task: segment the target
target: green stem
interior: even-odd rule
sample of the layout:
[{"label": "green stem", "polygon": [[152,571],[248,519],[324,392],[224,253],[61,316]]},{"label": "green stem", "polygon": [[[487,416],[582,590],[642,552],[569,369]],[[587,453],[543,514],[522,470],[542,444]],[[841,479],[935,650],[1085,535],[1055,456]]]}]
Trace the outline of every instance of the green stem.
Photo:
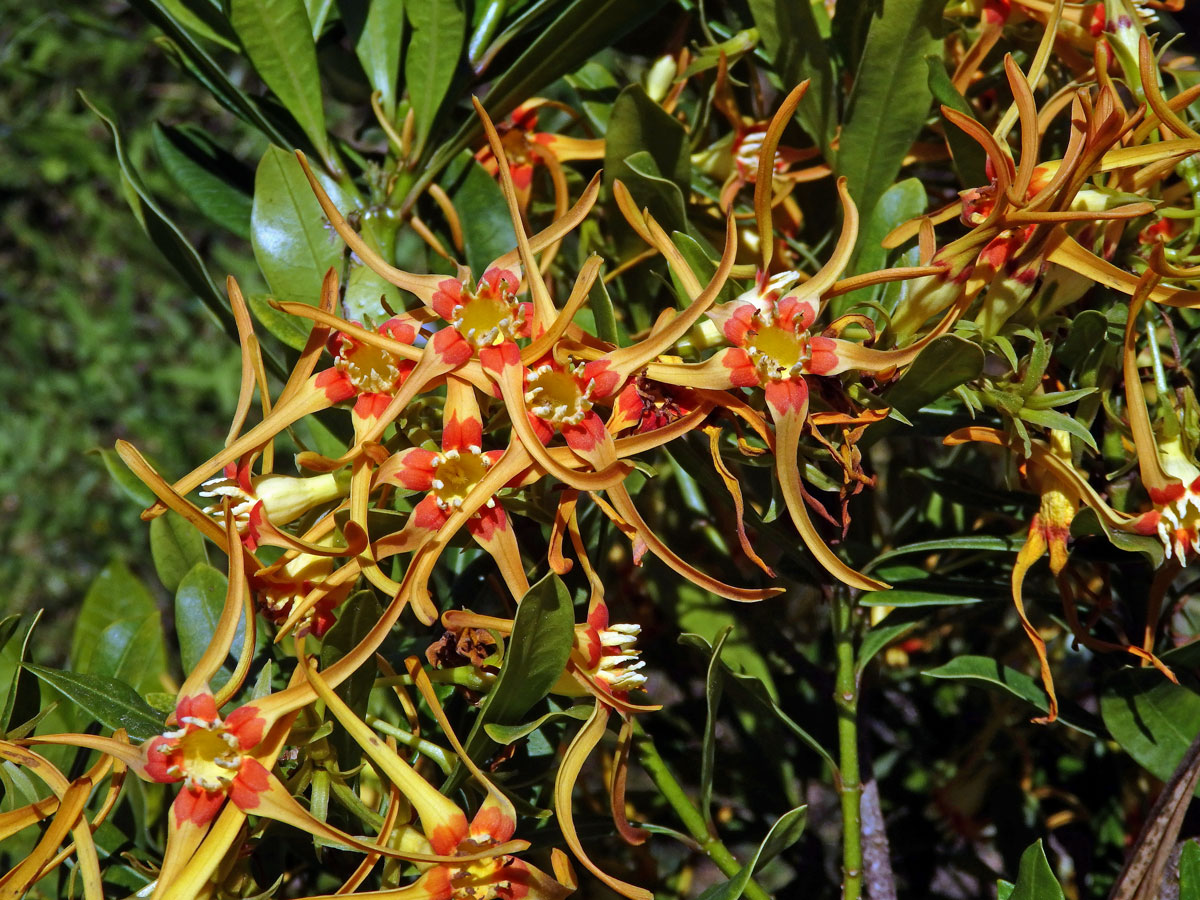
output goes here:
[{"label": "green stem", "polygon": [[855,668],[854,623],[854,602],[844,590],[838,590],[833,601],[833,618],[836,658],[835,706],[837,710],[840,778],[837,785],[840,796],[843,821],[843,900],[860,900],[863,884],[863,869],[861,811],[862,786],[859,767],[857,721],[858,685]]},{"label": "green stem", "polygon": [[417,751],[430,759],[447,775],[451,773],[454,763],[452,754],[442,747],[374,716],[367,714],[366,723],[371,727],[393,737],[401,744]]},{"label": "green stem", "polygon": [[[634,744],[641,765],[672,808],[692,838],[699,844],[700,848],[727,877],[732,878],[742,869],[742,865],[717,836],[710,833],[703,816],[687,795],[658,752],[653,740],[635,719],[633,724]],[[770,900],[769,895],[752,879],[746,883],[744,895],[751,900]]]}]

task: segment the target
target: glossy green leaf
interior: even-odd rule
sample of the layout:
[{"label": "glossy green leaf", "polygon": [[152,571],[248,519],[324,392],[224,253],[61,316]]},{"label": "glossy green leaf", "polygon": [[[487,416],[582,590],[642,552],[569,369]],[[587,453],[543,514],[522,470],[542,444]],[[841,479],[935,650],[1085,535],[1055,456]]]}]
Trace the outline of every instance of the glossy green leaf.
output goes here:
[{"label": "glossy green leaf", "polygon": [[305,346],[311,327],[311,321],[282,312],[271,305],[273,297],[257,294],[253,294],[246,298],[248,305],[254,316],[265,330],[285,345],[295,350],[302,350]]},{"label": "glossy green leaf", "polygon": [[167,657],[160,613],[156,612],[140,619],[124,619],[113,622],[100,634],[84,674],[115,678],[130,685],[141,694],[162,689],[161,675],[167,672]]},{"label": "glossy green leaf", "polygon": [[[549,574],[532,586],[518,605],[512,633],[507,642],[500,674],[481,707],[464,746],[471,758],[480,763],[490,747],[495,745],[484,730],[486,724],[516,725],[536,702],[545,697],[564,671],[574,642],[574,611],[569,592],[558,575]],[[457,785],[465,776],[466,768],[458,764],[447,785]]]},{"label": "glossy green leaf", "polygon": [[[858,236],[857,253],[853,274],[875,271],[886,266],[888,252],[882,246],[883,238],[898,225],[923,213],[927,204],[926,191],[919,179],[909,178],[894,185],[884,192],[872,213],[865,217]],[[860,302],[871,299],[876,289],[864,288],[833,299],[831,303],[831,315],[836,317]]]},{"label": "glossy green leaf", "polygon": [[114,559],[99,573],[89,587],[75,621],[69,658],[71,668],[80,671],[88,671],[90,658],[102,633],[111,623],[122,620],[139,620],[159,614],[157,604],[148,590],[123,562]]},{"label": "glossy green leaf", "polygon": [[802,0],[749,0],[750,10],[762,44],[782,81],[785,92],[805,79],[810,79],[810,85],[796,112],[797,119],[821,149],[825,159],[832,163],[835,157],[830,143],[837,123],[836,76],[814,15],[813,5]]},{"label": "glossy green leaf", "polygon": [[[1003,665],[991,657],[965,655],[960,656],[941,666],[921,673],[927,676],[942,679],[961,679],[979,682],[991,688],[997,688],[1034,706],[1045,713],[1049,708],[1047,696],[1040,683],[1030,676]],[[1103,726],[1095,717],[1064,702],[1060,702],[1059,721],[1083,733],[1093,737],[1103,732]]]},{"label": "glossy green leaf", "polygon": [[510,744],[538,730],[545,724],[556,719],[567,718],[583,721],[589,717],[594,709],[593,705],[585,703],[580,703],[563,710],[554,710],[544,714],[531,722],[520,725],[504,725],[489,723],[484,725],[484,731],[493,740],[501,744]]},{"label": "glossy green leaf", "polygon": [[419,158],[453,78],[463,52],[466,33],[466,19],[459,0],[423,0],[406,4],[404,11],[413,30],[404,61],[405,82],[415,122],[415,139],[412,158]]},{"label": "glossy green leaf", "polygon": [[879,198],[892,184],[904,158],[929,114],[931,98],[924,55],[938,49],[944,5],[940,0],[888,0],[873,17],[848,103],[837,158],[837,174],[847,177],[849,190],[863,218],[870,216]]},{"label": "glossy green leaf", "polygon": [[[215,631],[223,609],[228,585],[227,576],[207,563],[198,563],[185,575],[175,594],[175,627],[179,642],[182,665],[185,671],[191,671],[205,651]],[[244,637],[245,621],[242,617],[231,646],[231,651],[235,654],[240,651]],[[219,672],[211,685],[214,690],[220,687],[228,677],[228,672]]]},{"label": "glossy green leaf", "polygon": [[639,206],[646,206],[667,231],[686,231],[687,222],[684,210],[684,198],[690,189],[691,167],[687,134],[682,124],[649,98],[641,86],[634,84],[623,89],[612,106],[606,138],[604,173],[606,188],[611,191],[613,182],[618,179],[625,183]]},{"label": "glossy green leaf", "polygon": [[204,540],[198,529],[177,513],[169,511],[163,515],[151,521],[149,530],[151,554],[158,577],[167,591],[173,593],[178,587],[184,576],[198,563],[208,561]]},{"label": "glossy green leaf", "polygon": [[[1194,689],[1196,683],[1183,674],[1184,684],[1174,684],[1153,668],[1126,668],[1115,674],[1106,685],[1100,699],[1101,715],[1114,740],[1141,765],[1164,782],[1172,776],[1200,727],[1200,694]],[[1163,661],[1180,676],[1196,663],[1193,657],[1178,657],[1182,650],[1165,656]]]},{"label": "glossy green leaf", "polygon": [[[326,669],[351,651],[380,619],[383,611],[373,590],[362,590],[352,595],[339,607],[336,621],[323,638],[320,657],[322,669]],[[363,665],[334,690],[361,719],[365,714],[376,672],[374,665]],[[347,770],[357,765],[361,759],[362,749],[341,726],[335,727],[331,739],[338,754],[339,767]]]},{"label": "glossy green leaf", "polygon": [[449,169],[442,185],[449,191],[457,210],[470,210],[470,214],[462,217],[462,227],[467,263],[477,279],[494,260],[516,247],[516,237],[505,199],[497,181],[468,153],[464,152]]},{"label": "glossy green leaf", "polygon": [[167,126],[155,122],[153,130],[155,148],[161,162],[174,183],[196,206],[199,211],[211,220],[241,237],[249,239],[252,202],[253,174],[247,167],[219,147],[200,131],[192,128]]},{"label": "glossy green leaf", "polygon": [[1017,879],[1008,900],[1065,900],[1063,891],[1049,866],[1040,838],[1023,852]]},{"label": "glossy green leaf", "polygon": [[[315,305],[319,302],[322,281],[328,268],[340,266],[343,255],[343,242],[329,227],[295,155],[270,146],[260,161],[256,174],[252,219],[252,244],[256,260],[264,275],[275,299],[282,302],[297,302]],[[333,182],[318,175],[326,189],[345,215],[351,211]]]},{"label": "glossy green leaf", "polygon": [[[960,183],[965,188],[983,185],[989,182],[986,173],[986,155],[979,143],[943,117],[943,130]],[[974,110],[952,83],[946,71],[946,65],[940,56],[926,56],[928,71],[928,86],[937,104],[950,108],[971,118],[975,118]]]},{"label": "glossy green leaf", "polygon": [[865,606],[883,606],[906,607],[970,605],[982,602],[981,598],[915,590],[894,589],[885,591],[862,593],[858,602]]},{"label": "glossy green leaf", "polygon": [[405,22],[404,0],[340,0],[339,5],[343,20],[354,46],[355,52],[373,90],[381,91],[380,103],[388,118],[394,117],[398,96],[397,84],[399,76],[401,53]]},{"label": "glossy green leaf", "polygon": [[308,13],[302,0],[229,0],[230,21],[252,64],[262,79],[300,126],[314,147],[328,160],[329,150],[316,54]]},{"label": "glossy green leaf", "polygon": [[750,880],[758,869],[799,840],[803,833],[807,819],[807,806],[801,806],[787,812],[775,822],[751,858],[736,875],[723,884],[713,886],[700,895],[700,900],[738,900],[743,894]]},{"label": "glossy green leaf", "polygon": [[24,667],[32,672],[43,682],[56,690],[110,730],[124,728],[133,742],[142,742],[162,732],[164,720],[137,693],[130,685],[113,678],[52,669],[27,663]]}]

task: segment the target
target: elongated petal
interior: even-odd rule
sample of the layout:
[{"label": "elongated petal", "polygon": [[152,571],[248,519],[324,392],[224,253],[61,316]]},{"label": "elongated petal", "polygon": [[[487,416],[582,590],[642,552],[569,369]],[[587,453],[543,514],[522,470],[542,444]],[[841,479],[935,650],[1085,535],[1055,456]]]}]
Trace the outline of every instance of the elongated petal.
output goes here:
[{"label": "elongated petal", "polygon": [[799,442],[807,412],[807,398],[799,410],[793,406],[778,409],[767,397],[776,429],[776,445],[775,469],[789,513],[806,546],[822,566],[833,576],[849,586],[867,591],[887,590],[889,585],[861,574],[844,563],[825,543],[817,532],[808,514],[802,492],[798,463]]},{"label": "elongated petal", "polygon": [[806,79],[794,87],[785,98],[771,119],[760,148],[754,191],[754,205],[759,238],[761,258],[760,267],[765,272],[769,267],[775,243],[772,213],[773,200],[772,191],[777,148],[784,129],[789,124],[798,105],[808,89],[810,81]]},{"label": "elongated petal", "polygon": [[1139,281],[1130,304],[1123,342],[1123,371],[1128,415],[1142,481],[1153,501],[1158,505],[1182,495],[1185,486],[1165,471],[1159,456],[1136,362],[1137,323],[1147,298],[1159,280],[1154,270],[1148,270]]},{"label": "elongated petal", "polygon": [[[613,506],[628,528],[642,541],[650,551],[672,569],[698,586],[725,598],[741,602],[756,602],[781,593],[783,588],[748,589],[731,586],[700,571],[675,554],[649,527],[636,509],[628,492],[622,484],[608,489],[608,496]],[[615,450],[611,438],[606,434],[607,440],[597,445],[589,456],[594,465],[603,465],[615,457]]]},{"label": "elongated petal", "polygon": [[1031,566],[1045,554],[1047,544],[1039,526],[1039,520],[1035,517],[1026,541],[1018,555],[1012,571],[1011,580],[1012,598],[1024,631],[1035,649],[1039,662],[1041,680],[1048,696],[1048,713],[1046,717],[1034,719],[1037,724],[1049,724],[1056,720],[1058,713],[1058,704],[1044,640],[1029,619],[1024,605],[1022,589],[1026,573]]},{"label": "elongated petal", "polygon": [[420,275],[406,272],[387,263],[375,250],[371,248],[347,222],[312,172],[304,154],[297,150],[296,155],[317,199],[331,224],[346,244],[368,268],[389,282],[415,295],[428,306],[442,276],[432,275]]},{"label": "elongated petal", "polygon": [[401,757],[389,749],[379,737],[339,698],[315,669],[302,660],[301,668],[313,689],[326,704],[329,711],[371,758],[380,772],[393,782],[407,798],[417,812],[422,828],[435,851],[440,855],[452,855],[460,843],[468,835],[468,821],[461,809],[424,779]]},{"label": "elongated petal", "polygon": [[530,424],[530,415],[525,404],[523,370],[522,366],[509,364],[493,376],[508,409],[513,430],[521,443],[535,462],[555,478],[579,490],[598,490],[608,488],[622,481],[629,471],[628,465],[616,460],[602,470],[587,473],[574,471],[559,464],[547,451]]},{"label": "elongated petal", "polygon": [[581,864],[613,890],[631,900],[653,900],[653,894],[649,891],[627,883],[604,872],[588,857],[581,844],[574,824],[571,797],[574,786],[584,763],[602,738],[606,729],[609,713],[606,707],[597,702],[595,710],[572,741],[563,757],[556,776],[554,793],[555,809],[560,829],[568,846]]}]

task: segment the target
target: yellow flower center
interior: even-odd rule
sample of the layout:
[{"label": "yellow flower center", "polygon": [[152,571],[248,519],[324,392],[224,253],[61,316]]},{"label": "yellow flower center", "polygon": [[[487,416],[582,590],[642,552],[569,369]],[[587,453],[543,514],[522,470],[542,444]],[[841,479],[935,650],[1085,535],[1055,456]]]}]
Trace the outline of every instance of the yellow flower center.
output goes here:
[{"label": "yellow flower center", "polygon": [[386,393],[392,390],[400,376],[395,356],[385,351],[366,344],[354,343],[348,351],[338,355],[335,361],[335,367],[346,376],[360,393]]},{"label": "yellow flower center", "polygon": [[756,314],[755,321],[764,323],[749,332],[746,349],[763,380],[782,380],[800,375],[811,357],[811,350],[807,333],[784,328],[769,319],[763,320],[762,314]]},{"label": "yellow flower center", "polygon": [[[438,507],[444,510],[460,508],[469,494],[482,479],[490,465],[489,459],[483,455],[479,446],[470,446],[465,453],[458,450],[449,450],[437,456],[434,461],[435,476],[432,482],[434,497]],[[489,498],[486,505],[490,508],[494,507],[495,499]]]},{"label": "yellow flower center", "polygon": [[189,719],[184,724],[198,725],[167,737],[177,736],[178,742],[173,753],[179,761],[167,769],[171,774],[183,776],[186,787],[213,791],[220,790],[231,782],[242,762],[239,742],[235,736],[225,731],[219,720],[211,723]]},{"label": "yellow flower center", "polygon": [[502,278],[498,295],[486,282],[481,283],[477,291],[472,291],[464,285],[462,292],[463,302],[454,307],[451,325],[476,349],[514,340],[525,321],[525,310],[517,301],[506,280]]},{"label": "yellow flower center", "polygon": [[[497,900],[511,896],[511,883],[507,880],[499,877],[499,873],[513,859],[508,856],[498,856],[469,861],[451,871],[452,900]],[[473,841],[466,841],[463,845],[471,845]]]},{"label": "yellow flower center", "polygon": [[559,425],[578,425],[592,408],[590,397],[594,386],[590,380],[585,390],[580,390],[575,374],[576,370],[568,371],[558,370],[548,365],[543,365],[527,374],[524,398],[532,413],[545,421]]}]

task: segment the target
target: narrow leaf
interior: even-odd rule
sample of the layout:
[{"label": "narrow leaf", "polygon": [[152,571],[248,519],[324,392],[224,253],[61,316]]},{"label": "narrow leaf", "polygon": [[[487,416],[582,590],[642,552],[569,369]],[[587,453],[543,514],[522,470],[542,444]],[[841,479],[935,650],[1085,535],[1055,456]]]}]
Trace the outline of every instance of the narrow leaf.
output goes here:
[{"label": "narrow leaf", "polygon": [[164,720],[137,693],[130,685],[113,678],[82,674],[48,668],[27,663],[24,667],[86,712],[110,730],[125,729],[133,742],[142,742],[162,732]]},{"label": "narrow leaf", "polygon": [[315,49],[308,14],[303,0],[229,0],[229,15],[231,23],[256,71],[297,122],[322,157],[328,161],[329,151]]}]

